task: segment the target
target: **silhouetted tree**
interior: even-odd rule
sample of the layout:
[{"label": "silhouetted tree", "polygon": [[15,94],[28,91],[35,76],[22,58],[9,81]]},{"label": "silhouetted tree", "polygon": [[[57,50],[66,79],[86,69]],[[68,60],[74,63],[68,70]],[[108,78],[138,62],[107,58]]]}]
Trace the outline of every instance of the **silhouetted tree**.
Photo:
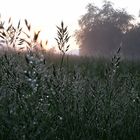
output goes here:
[{"label": "silhouetted tree", "polygon": [[87,7],[87,13],[83,15],[79,21],[79,23],[80,29],[75,32],[76,40],[79,45],[80,49],[80,55],[103,55],[108,56],[119,47],[119,46],[122,41],[123,37],[126,32],[132,28],[131,19],[132,21],[133,17],[127,13],[124,9],[114,9],[112,3],[108,1],[104,1],[104,2],[101,8],[98,7],[93,4],[88,4]]}]

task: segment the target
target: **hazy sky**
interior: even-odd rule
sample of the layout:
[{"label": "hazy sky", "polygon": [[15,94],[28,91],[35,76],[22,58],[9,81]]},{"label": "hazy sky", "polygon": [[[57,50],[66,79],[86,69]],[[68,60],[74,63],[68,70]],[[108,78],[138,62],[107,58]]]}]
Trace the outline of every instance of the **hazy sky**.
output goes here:
[{"label": "hazy sky", "polygon": [[[69,27],[68,29],[70,30],[70,34],[72,34],[75,29],[77,28],[78,24],[77,20],[80,18],[80,15],[84,14],[86,10],[85,11],[85,7],[89,2],[93,2],[96,4],[100,6],[102,2],[102,0],[0,0],[0,12],[3,18],[7,18],[11,16],[16,23],[18,19],[22,19],[27,18],[32,24],[34,28],[41,29],[43,30],[42,35],[43,40],[44,38],[48,39],[50,45],[54,44],[54,38],[56,35],[56,25],[60,25],[58,24],[63,20],[65,24]],[[130,13],[136,16],[138,16],[139,11],[140,7],[140,1],[138,0],[111,0],[114,4],[115,7],[120,8],[118,7],[125,8]],[[74,43],[72,43],[73,45],[74,47]]]}]

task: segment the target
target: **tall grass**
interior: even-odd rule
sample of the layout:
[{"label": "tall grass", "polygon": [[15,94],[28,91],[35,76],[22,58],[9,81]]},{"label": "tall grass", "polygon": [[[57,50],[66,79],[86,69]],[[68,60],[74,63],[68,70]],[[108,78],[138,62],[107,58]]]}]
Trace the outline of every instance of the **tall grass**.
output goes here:
[{"label": "tall grass", "polygon": [[[140,75],[139,62],[133,62],[121,61],[120,55],[118,50],[112,59],[107,61],[102,59],[75,57],[64,55],[59,63],[57,55],[52,57],[41,51],[33,51],[33,48],[36,43],[36,38],[34,38],[34,42],[23,42],[28,45],[28,51],[23,53],[15,52],[5,52],[0,55],[0,140],[47,140],[105,140],[140,140]],[[26,20],[27,27],[29,27],[28,23]]]}]

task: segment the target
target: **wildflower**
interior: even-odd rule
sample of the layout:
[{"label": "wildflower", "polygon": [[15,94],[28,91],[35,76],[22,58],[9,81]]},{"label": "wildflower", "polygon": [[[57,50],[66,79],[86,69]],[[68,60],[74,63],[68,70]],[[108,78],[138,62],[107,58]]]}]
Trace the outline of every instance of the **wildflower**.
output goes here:
[{"label": "wildflower", "polygon": [[25,69],[24,73],[26,74],[27,72]]},{"label": "wildflower", "polygon": [[57,117],[61,120],[62,120],[64,119],[60,116]]},{"label": "wildflower", "polygon": [[33,64],[33,61],[28,62],[31,64]]},{"label": "wildflower", "polygon": [[133,99],[133,102],[135,102],[135,99]]},{"label": "wildflower", "polygon": [[28,81],[32,81],[31,77],[30,79],[29,77]]},{"label": "wildflower", "polygon": [[36,83],[37,80],[35,79],[31,82]]}]

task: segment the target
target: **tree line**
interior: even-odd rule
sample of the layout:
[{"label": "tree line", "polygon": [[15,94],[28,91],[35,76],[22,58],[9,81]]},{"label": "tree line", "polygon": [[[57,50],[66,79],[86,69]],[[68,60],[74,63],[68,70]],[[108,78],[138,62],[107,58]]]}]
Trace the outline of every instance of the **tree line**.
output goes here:
[{"label": "tree line", "polygon": [[125,9],[115,9],[110,1],[104,1],[104,2],[101,8],[100,8],[94,4],[91,3],[87,5],[87,12],[83,15],[81,17],[78,22],[79,24],[80,29],[75,31],[75,35],[78,46],[79,44],[80,51],[80,55],[93,56],[109,56],[113,54],[117,49],[117,48],[121,47],[122,54],[124,57],[128,57],[139,58],[140,50],[140,22],[137,22],[136,18],[128,13]]}]

